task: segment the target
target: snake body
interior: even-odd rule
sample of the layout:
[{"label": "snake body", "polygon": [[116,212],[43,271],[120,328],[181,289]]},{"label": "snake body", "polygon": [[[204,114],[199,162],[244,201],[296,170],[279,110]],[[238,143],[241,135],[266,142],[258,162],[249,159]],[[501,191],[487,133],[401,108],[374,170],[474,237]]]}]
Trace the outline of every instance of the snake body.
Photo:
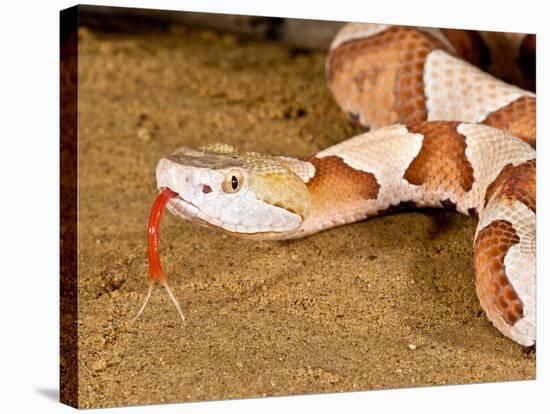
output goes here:
[{"label": "snake body", "polygon": [[380,215],[401,205],[453,208],[462,213],[477,216],[479,220],[474,239],[475,286],[481,305],[490,321],[505,335],[525,346],[532,346],[536,340],[535,295],[536,166],[535,143],[535,94],[496,79],[461,58],[468,38],[434,29],[348,23],[335,37],[327,58],[327,81],[337,103],[350,117],[370,130],[308,157],[296,158],[240,151],[228,145],[216,144],[194,149],[182,147],[159,161],[156,172],[158,189],[168,188],[179,194],[168,202],[168,210],[181,217],[230,234],[254,239],[277,240],[304,237],[326,229]]}]

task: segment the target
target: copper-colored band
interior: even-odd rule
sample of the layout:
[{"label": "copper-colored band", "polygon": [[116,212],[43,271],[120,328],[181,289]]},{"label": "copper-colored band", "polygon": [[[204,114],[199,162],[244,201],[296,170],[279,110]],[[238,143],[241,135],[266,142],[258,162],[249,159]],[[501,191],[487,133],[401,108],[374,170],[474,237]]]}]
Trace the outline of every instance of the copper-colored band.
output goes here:
[{"label": "copper-colored band", "polygon": [[311,197],[312,204],[317,208],[336,209],[340,206],[345,207],[366,199],[376,199],[380,187],[374,175],[370,173],[357,170],[346,164],[340,157],[334,156],[329,156],[321,158],[313,157],[307,160],[314,165],[316,173],[313,177],[307,184]]},{"label": "copper-colored band", "polygon": [[477,292],[482,306],[487,313],[495,315],[500,315],[507,324],[512,326],[524,316],[523,305],[507,276],[504,261],[506,255],[511,247],[520,241],[511,223],[504,220],[498,220],[491,223],[479,232],[474,244],[474,261],[476,273],[475,279]]},{"label": "copper-colored band", "polygon": [[482,123],[497,128],[504,130],[528,142],[531,146],[535,147],[536,135],[536,99],[533,97],[524,96],[519,98],[502,108],[488,115]]},{"label": "copper-colored band", "polygon": [[328,81],[337,103],[353,118],[359,119],[363,125],[376,127],[401,122],[403,123],[428,119],[425,98],[423,73],[427,56],[432,50],[441,49],[450,52],[442,42],[429,34],[411,27],[393,26],[373,36],[348,41],[339,46],[331,52],[328,68]]},{"label": "copper-colored band", "polygon": [[525,204],[534,213],[536,213],[536,160],[530,160],[515,167],[511,164],[506,165],[494,181],[488,187],[485,196],[485,206],[493,198],[503,199],[511,201],[518,200]]},{"label": "copper-colored band", "polygon": [[421,122],[407,125],[408,130],[413,133],[419,133],[424,136],[422,146],[419,153],[406,170],[404,177],[407,181],[413,184],[455,193],[460,190],[469,191],[472,187],[474,179],[473,169],[465,154],[466,146],[466,138],[457,131],[458,122],[442,122]]}]

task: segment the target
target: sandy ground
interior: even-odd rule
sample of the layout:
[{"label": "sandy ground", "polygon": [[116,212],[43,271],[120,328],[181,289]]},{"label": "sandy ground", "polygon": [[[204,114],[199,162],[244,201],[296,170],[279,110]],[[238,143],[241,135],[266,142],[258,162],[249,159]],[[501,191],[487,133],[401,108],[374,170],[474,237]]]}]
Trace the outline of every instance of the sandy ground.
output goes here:
[{"label": "sandy ground", "polygon": [[185,330],[164,290],[157,288],[147,309],[137,322],[131,323],[147,289],[146,229],[149,212],[156,193],[154,169],[158,159],[181,145],[194,146],[223,141],[244,149],[296,156],[308,155],[360,132],[350,125],[332,100],[324,82],[324,54],[296,52],[280,44],[240,41],[229,35],[175,29],[163,34],[117,35],[81,31],[79,62],[79,166],[80,170],[79,249],[79,404],[88,407],[375,389],[461,383],[531,379],[535,378],[535,357],[495,330],[480,309],[473,285],[472,248],[475,221],[452,212],[434,211],[395,214],[332,230],[301,240],[286,242],[258,242],[236,239],[187,223],[167,213],[161,227],[161,257],[167,275],[188,318]]}]

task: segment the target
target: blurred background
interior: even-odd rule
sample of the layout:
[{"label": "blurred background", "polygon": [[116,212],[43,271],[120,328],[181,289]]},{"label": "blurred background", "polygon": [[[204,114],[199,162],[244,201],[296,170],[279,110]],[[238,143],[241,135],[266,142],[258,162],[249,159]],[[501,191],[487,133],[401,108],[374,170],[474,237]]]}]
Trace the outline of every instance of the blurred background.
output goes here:
[{"label": "blurred background", "polygon": [[231,32],[243,38],[259,40],[263,39],[280,41],[299,48],[323,50],[328,48],[333,37],[344,22],[325,21],[302,19],[221,14],[162,10],[80,5],[80,24],[94,30],[107,31],[134,32],[166,29],[173,25],[183,25],[190,28],[207,29]]}]

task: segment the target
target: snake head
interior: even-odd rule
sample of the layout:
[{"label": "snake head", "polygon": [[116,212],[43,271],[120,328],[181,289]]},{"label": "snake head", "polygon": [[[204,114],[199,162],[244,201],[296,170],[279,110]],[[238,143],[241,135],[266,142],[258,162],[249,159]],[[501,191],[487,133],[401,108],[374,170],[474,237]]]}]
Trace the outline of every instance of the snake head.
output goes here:
[{"label": "snake head", "polygon": [[157,186],[159,190],[169,188],[179,195],[168,202],[167,208],[175,215],[211,228],[224,231],[234,235],[258,239],[271,239],[286,238],[297,230],[309,211],[310,199],[308,190],[303,180],[286,166],[287,162],[284,158],[250,152],[240,152],[230,146],[223,144],[217,144],[195,149],[183,147],[160,159],[156,167]]}]

